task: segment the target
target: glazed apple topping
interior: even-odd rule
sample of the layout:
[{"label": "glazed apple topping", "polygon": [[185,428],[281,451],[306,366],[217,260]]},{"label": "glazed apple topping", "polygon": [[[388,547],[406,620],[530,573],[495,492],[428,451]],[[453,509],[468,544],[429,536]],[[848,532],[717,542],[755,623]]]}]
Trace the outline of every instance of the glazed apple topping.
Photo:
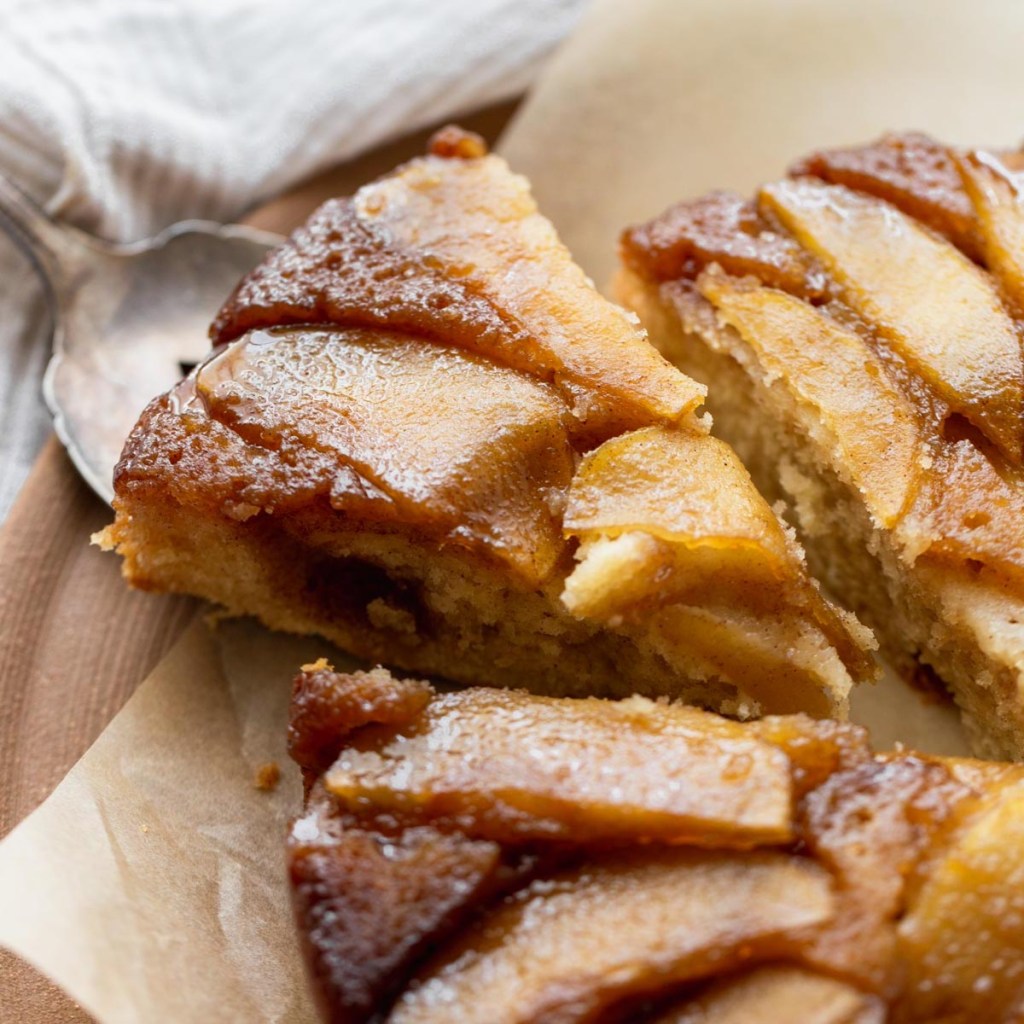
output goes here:
[{"label": "glazed apple topping", "polygon": [[1024,548],[1021,544],[1021,526],[1024,521],[1024,481],[1019,473],[1008,471],[1000,472],[978,447],[968,439],[959,439],[940,447],[934,457],[935,473],[928,478],[906,520],[897,528],[909,549],[916,545],[926,546],[928,560],[943,564],[967,565],[974,575],[981,572],[1018,581],[1024,578]]},{"label": "glazed apple topping", "polygon": [[[581,539],[576,568],[566,582],[563,600],[571,612],[597,617],[648,615],[661,607],[676,624],[688,612],[668,605],[763,611],[772,607],[799,610],[813,618],[857,677],[872,674],[868,655],[847,640],[851,626],[800,571],[800,558],[776,516],[762,498],[735,452],[725,443],[702,434],[649,428],[612,439],[584,458],[570,487],[564,522],[565,532]],[[725,646],[735,648],[751,641],[723,636]],[[728,634],[726,620],[718,620],[717,633]],[[770,701],[768,710],[794,710]],[[692,638],[701,631],[683,630]],[[716,628],[705,616],[708,631]]]},{"label": "glazed apple topping", "polygon": [[565,518],[565,531],[582,537],[595,533],[612,536],[639,529],[661,539],[694,547],[741,548],[754,551],[780,573],[789,556],[782,527],[758,493],[737,455],[723,442],[699,434],[650,428],[613,438],[585,458],[574,479]]},{"label": "glazed apple topping", "polygon": [[352,200],[333,200],[320,209],[297,234],[243,281],[216,320],[211,336],[222,344],[252,329],[298,323],[391,329],[455,345],[553,385],[573,410],[581,430],[600,438],[653,422],[676,423],[702,403],[706,389],[675,371],[639,334],[623,310],[600,297],[536,207],[525,179],[510,173],[503,160],[486,153],[482,143],[460,150],[448,135],[435,152],[360,190]]},{"label": "glazed apple topping", "polygon": [[963,189],[955,152],[923,133],[890,133],[872,144],[817,152],[799,161],[789,169],[793,177],[812,177],[881,199],[945,236],[972,258],[980,257],[982,247],[971,201]]},{"label": "glazed apple topping", "polygon": [[[792,840],[790,760],[778,748],[723,719],[708,728],[707,714],[685,706],[666,708],[639,697],[616,703],[584,698],[571,703],[512,691],[476,689],[437,696],[402,728],[380,727],[355,735],[323,778],[327,789],[347,812],[357,813],[364,804],[408,821],[458,821],[473,836],[514,843],[542,839],[571,842],[660,839],[669,842],[710,842],[728,848]],[[643,767],[653,760],[661,766],[657,778],[649,779]]]},{"label": "glazed apple topping", "polygon": [[[453,930],[483,896],[491,894],[498,885],[502,853],[497,844],[467,839],[459,834],[446,835],[428,828],[406,830],[399,836],[375,833],[333,820],[317,821],[334,810],[313,805],[293,827],[290,843],[289,872],[297,918],[303,923],[303,939],[320,1001],[329,1020],[368,1018],[380,1003],[396,996],[404,973],[440,938]],[[343,1006],[348,1017],[339,1014],[336,1008]]]},{"label": "glazed apple topping", "polygon": [[765,186],[759,197],[804,246],[822,260],[837,283],[842,297],[950,408],[966,417],[1011,461],[1020,464],[1022,452],[1022,373],[1020,336],[991,279],[950,244],[921,228],[914,220],[889,205],[843,188],[803,180]]},{"label": "glazed apple topping", "polygon": [[754,349],[768,379],[785,376],[789,385],[810,409],[816,427],[828,433],[827,445],[837,449],[835,461],[862,495],[878,524],[893,527],[918,493],[923,445],[913,406],[889,380],[882,361],[858,333],[840,324],[823,312],[781,291],[716,273],[705,273],[699,280],[700,291],[715,307],[720,317]]},{"label": "glazed apple topping", "polygon": [[787,944],[803,929],[821,925],[832,913],[829,876],[811,861],[778,852],[755,852],[742,857],[733,854],[659,849],[593,857],[585,866],[540,880],[485,915],[434,963],[428,963],[397,1002],[389,1019],[397,1024],[458,1021],[492,1024],[526,1024],[535,1020],[589,1021],[626,997],[634,999],[749,962],[786,956]]},{"label": "glazed apple topping", "polygon": [[788,235],[775,229],[761,214],[753,202],[733,193],[718,191],[691,202],[679,203],[651,222],[627,230],[622,237],[623,254],[627,264],[660,281],[694,278],[709,264],[716,263],[730,274],[739,277],[750,275],[773,287],[806,297],[822,297],[826,279],[810,256]]},{"label": "glazed apple topping", "polygon": [[416,338],[385,331],[286,328],[251,332],[200,366],[194,384],[209,417],[227,426],[251,446],[272,450],[286,466],[298,466],[302,485],[315,475],[333,507],[357,518],[414,526],[426,535],[481,549],[511,565],[533,582],[545,578],[562,551],[557,511],[544,497],[567,490],[576,460],[567,429],[568,412],[556,393],[541,383],[455,348],[424,344]]},{"label": "glazed apple topping", "polygon": [[956,1005],[968,991],[974,1020],[1007,1020],[1007,1006],[1019,1015],[1024,964],[1024,821],[1024,778],[1018,769],[1015,779],[992,786],[985,795],[962,811],[953,836],[930,859],[898,929],[899,955],[910,967],[904,1003],[906,1016],[912,1020],[938,1020],[950,1005]]},{"label": "glazed apple topping", "polygon": [[1024,768],[900,753],[872,755],[856,727],[789,715],[741,725],[702,711],[632,698],[621,702],[546,698],[480,689],[439,695],[424,683],[398,683],[381,670],[349,677],[316,665],[298,678],[291,742],[305,766],[311,749],[321,765],[333,731],[338,757],[311,787],[307,810],[291,829],[290,860],[296,907],[314,978],[331,1020],[566,1022],[628,1019],[677,1024],[708,1020],[735,1024],[770,1006],[784,1019],[811,1024],[948,1021],[1010,1021],[1024,993],[1021,816]]},{"label": "glazed apple topping", "polygon": [[753,369],[765,383],[789,390],[800,422],[822,445],[836,474],[859,492],[877,527],[892,531],[906,563],[923,557],[944,565],[1016,579],[1020,572],[1024,437],[1024,256],[1024,154],[955,150],[922,134],[888,135],[872,145],[815,153],[793,166],[791,179],[763,186],[755,204],[725,203],[719,193],[674,207],[652,222],[624,233],[624,263],[648,282],[698,295],[714,313],[719,329],[735,332]]},{"label": "glazed apple topping", "polygon": [[[650,428],[610,440],[584,458],[571,484],[564,520],[564,531],[582,541],[576,569],[567,581],[564,601],[574,613],[610,616],[632,610],[638,615],[668,603],[714,603],[714,594],[726,593],[761,601],[777,600],[781,589],[793,583],[795,564],[780,524],[759,494],[733,451],[715,438]],[[608,585],[613,574],[617,582],[613,588]]]},{"label": "glazed apple topping", "polygon": [[973,205],[983,243],[984,260],[995,275],[1019,316],[1024,314],[1024,172],[1011,170],[997,155],[976,150],[958,156],[957,163],[966,192]]}]

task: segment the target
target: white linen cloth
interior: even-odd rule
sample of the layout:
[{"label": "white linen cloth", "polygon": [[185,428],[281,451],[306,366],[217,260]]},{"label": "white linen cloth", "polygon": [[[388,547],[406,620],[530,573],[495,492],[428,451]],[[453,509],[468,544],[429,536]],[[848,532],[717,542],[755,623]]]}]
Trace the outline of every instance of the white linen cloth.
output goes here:
[{"label": "white linen cloth", "polygon": [[[525,89],[554,45],[568,32],[586,0],[127,0],[8,0],[0,3],[0,169],[62,219],[107,239],[125,241],[144,237],[175,221],[192,217],[229,221],[293,183],[395,136],[518,94]],[[5,237],[0,239],[0,521],[5,516],[50,426],[38,390],[49,347],[38,335],[42,297],[32,271]]]}]

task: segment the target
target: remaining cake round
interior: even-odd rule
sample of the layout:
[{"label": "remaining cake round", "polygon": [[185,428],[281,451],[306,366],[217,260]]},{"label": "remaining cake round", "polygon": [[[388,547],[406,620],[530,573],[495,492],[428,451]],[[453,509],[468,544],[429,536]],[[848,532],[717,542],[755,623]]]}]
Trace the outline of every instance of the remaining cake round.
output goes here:
[{"label": "remaining cake round", "polygon": [[716,432],[735,447],[768,500],[782,502],[807,551],[809,565],[830,591],[874,628],[887,655],[903,672],[936,674],[952,691],[979,754],[1024,758],[1024,368],[1021,357],[1024,304],[1024,209],[1020,154],[968,153],[913,134],[859,148],[815,154],[792,169],[792,178],[760,188],[755,201],[720,192],[673,207],[655,220],[625,232],[617,296],[638,313],[655,345],[685,371],[708,385]]}]

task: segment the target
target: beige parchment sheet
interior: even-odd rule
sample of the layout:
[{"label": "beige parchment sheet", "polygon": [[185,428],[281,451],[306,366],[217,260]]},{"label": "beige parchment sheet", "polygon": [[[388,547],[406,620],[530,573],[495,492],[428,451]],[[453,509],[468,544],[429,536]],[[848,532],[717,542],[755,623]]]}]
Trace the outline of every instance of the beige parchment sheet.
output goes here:
[{"label": "beige parchment sheet", "polygon": [[[223,1022],[309,1022],[313,1020],[294,937],[284,873],[283,838],[287,817],[299,807],[299,784],[283,753],[289,680],[299,664],[332,651],[323,641],[272,635],[248,621],[223,623],[215,632],[196,622],[50,798],[0,845],[0,942],[51,976],[103,1024]],[[1024,4],[1006,0],[599,0],[516,120],[502,147],[516,168],[530,175],[542,207],[597,282],[609,279],[620,227],[710,187],[749,188],[817,145],[862,140],[888,128],[917,127],[959,142],[1015,143],[1024,132]],[[948,712],[889,679],[857,694],[854,716],[872,727],[879,748],[898,742],[950,754],[964,750],[958,724]],[[257,767],[275,759],[285,772],[275,792],[260,792],[252,783]]]}]

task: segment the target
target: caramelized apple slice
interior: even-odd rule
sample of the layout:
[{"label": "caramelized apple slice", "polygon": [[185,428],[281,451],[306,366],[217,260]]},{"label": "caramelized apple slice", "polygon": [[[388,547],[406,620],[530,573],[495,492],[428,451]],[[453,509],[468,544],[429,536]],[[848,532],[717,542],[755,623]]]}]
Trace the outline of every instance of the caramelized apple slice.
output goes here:
[{"label": "caramelized apple slice", "polygon": [[675,369],[649,345],[624,312],[600,296],[537,209],[525,179],[512,174],[502,159],[487,155],[482,140],[450,132],[434,141],[434,155],[412,161],[389,177],[363,188],[353,199],[328,201],[297,233],[243,280],[218,316],[211,333],[217,343],[227,342],[250,330],[286,324],[331,324],[399,330],[466,349],[555,385],[590,435],[602,437],[653,422],[676,422],[701,403],[707,390]]},{"label": "caramelized apple slice", "polygon": [[[728,604],[731,597],[737,605],[765,609],[771,594],[778,589],[778,577],[763,560],[752,559],[745,549],[698,548],[679,546],[641,531],[631,531],[612,536],[598,536],[583,540],[576,552],[577,565],[566,581],[561,600],[573,615],[610,622],[625,617],[647,619],[652,611],[672,602]],[[738,588],[737,581],[748,582],[760,569],[764,586]]]},{"label": "caramelized apple slice", "polygon": [[771,965],[716,984],[698,998],[688,1000],[678,1008],[658,1016],[651,1024],[786,1024],[884,1024],[886,1017],[884,1003],[838,980],[793,967]]},{"label": "caramelized apple slice", "polygon": [[793,563],[781,525],[758,493],[735,453],[721,441],[702,434],[648,427],[610,440],[584,459],[572,482],[563,523],[566,534],[584,541],[577,555],[579,564],[567,581],[563,601],[574,614],[607,618],[631,610],[637,614],[664,603],[684,601],[691,595],[718,593],[760,599],[792,578]]},{"label": "caramelized apple slice", "polygon": [[808,421],[811,429],[824,434],[824,445],[834,453],[833,469],[859,490],[876,522],[888,528],[898,519],[917,490],[920,473],[918,462],[919,440],[913,407],[889,381],[882,362],[860,336],[844,328],[817,309],[785,293],[708,272],[699,281],[700,290],[727,324],[734,328],[755,353],[768,378],[783,380],[799,401],[813,412]]},{"label": "caramelized apple slice", "polygon": [[[329,496],[333,505],[358,518],[409,525],[445,542],[474,546],[512,566],[532,582],[545,578],[562,549],[555,510],[543,498],[566,490],[573,472],[573,454],[565,428],[566,414],[562,402],[543,384],[463,352],[384,331],[276,329],[249,333],[201,367],[194,384],[211,417],[227,425],[250,444],[280,451],[284,466],[295,466]],[[250,498],[253,515],[266,506],[256,494]]]},{"label": "caramelized apple slice", "polygon": [[492,886],[500,863],[500,849],[496,844],[443,834],[428,828],[406,830],[400,837],[384,837],[321,819],[321,811],[314,807],[294,824],[289,842],[289,867],[295,910],[307,948],[307,957],[330,1020],[364,1020],[403,985],[417,958],[445,937]]},{"label": "caramelized apple slice", "polygon": [[[674,422],[701,403],[707,390],[671,367],[634,326],[623,310],[602,298],[559,240],[550,222],[539,214],[525,178],[512,174],[501,158],[445,159],[433,156],[412,161],[396,174],[362,188],[353,202],[362,222],[384,232],[395,246],[423,253],[426,262],[457,278],[471,293],[483,296],[544,349],[538,354],[547,375],[563,378],[585,390],[576,402],[579,419],[597,418],[601,403],[600,419],[613,421],[618,431],[653,421]],[[514,351],[490,353],[510,365],[517,365]]]},{"label": "caramelized apple slice", "polygon": [[905,522],[897,529],[909,556],[926,553],[935,561],[968,564],[976,570],[984,568],[1017,579],[1024,577],[1024,487],[1018,470],[1010,466],[1001,474],[978,448],[966,439],[943,445],[935,454],[935,472]]},{"label": "caramelized apple slice", "polygon": [[675,604],[691,604],[698,607],[744,610],[766,617],[782,608],[801,607],[799,574],[781,575],[778,565],[745,547],[697,546],[670,542],[638,530],[611,536],[600,536],[583,540],[576,554],[578,564],[567,580],[561,600],[572,613],[592,619],[646,622],[658,609]]},{"label": "caramelized apple slice", "polygon": [[797,239],[826,265],[850,306],[871,323],[941,399],[975,425],[1010,460],[1019,464],[1022,454],[1022,376],[1020,338],[991,280],[952,245],[932,234],[892,206],[841,188],[803,180],[765,186],[759,198]]},{"label": "caramelized apple slice", "polygon": [[836,879],[837,911],[829,928],[818,934],[803,952],[804,959],[817,967],[848,978],[870,990],[889,996],[901,982],[896,954],[896,923],[902,910],[906,877],[926,851],[949,814],[962,802],[973,798],[972,791],[954,778],[944,764],[914,756],[902,756],[886,760],[866,760],[829,778],[802,801],[800,833],[816,860],[829,868]]},{"label": "caramelized apple slice", "polygon": [[910,966],[903,1020],[941,1020],[950,1024],[1018,1021],[1024,1001],[1024,783],[1018,782],[989,793],[949,840],[942,856],[930,863],[922,885],[899,927],[901,952]]},{"label": "caramelized apple slice", "polygon": [[[697,662],[705,674],[736,681],[737,697],[726,712],[744,719],[767,713],[786,714],[801,712],[820,718],[847,718],[849,687],[822,689],[820,679],[837,676],[840,654],[814,624],[787,616],[768,616],[734,607],[699,607],[677,604],[660,609],[647,617],[653,641],[667,656]],[[871,666],[857,664],[863,678],[870,678]]]},{"label": "caramelized apple slice", "polygon": [[660,605],[692,599],[704,605],[719,595],[723,604],[753,601],[761,609],[792,577],[792,560],[781,525],[758,493],[735,453],[721,441],[702,434],[649,428],[614,438],[586,456],[573,479],[563,523],[566,534],[581,538],[577,567],[567,581],[563,601],[574,614],[608,618],[628,612],[644,615]]},{"label": "caramelized apple slice", "polygon": [[786,752],[792,763],[795,796],[800,800],[810,790],[819,786],[832,774],[850,769],[871,759],[871,753],[867,732],[861,727],[833,720],[815,721],[811,729],[805,715],[770,715],[745,724],[744,728],[751,734],[778,746]]},{"label": "caramelized apple slice", "polygon": [[295,678],[289,711],[288,754],[302,769],[319,774],[330,768],[352,731],[370,724],[380,724],[400,727],[415,719],[434,695],[430,684],[421,681],[393,678],[387,670],[379,667],[369,672],[336,673],[324,658],[312,665],[304,666]]},{"label": "caramelized apple slice", "polygon": [[661,282],[695,278],[708,265],[715,263],[734,276],[754,276],[764,283],[804,297],[818,296],[825,279],[804,251],[789,237],[776,231],[758,212],[753,202],[736,194],[720,191],[673,206],[655,220],[626,230],[621,239],[623,260],[643,276]]},{"label": "caramelized apple slice", "polygon": [[997,277],[1006,295],[1020,313],[1024,313],[1024,174],[1011,172],[998,157],[986,152],[974,151],[958,159],[958,165],[965,188],[974,206],[984,243],[984,257],[987,265]]},{"label": "caramelized apple slice", "polygon": [[[619,701],[557,699],[483,688],[438,696],[401,728],[372,726],[355,733],[324,781],[342,807],[356,814],[366,806],[413,821],[452,821],[472,836],[511,842],[547,839],[575,842],[655,839],[742,848],[791,839],[791,769],[788,757],[778,747],[744,731],[744,726],[689,707],[658,705],[640,697]],[[814,727],[807,721],[806,756],[814,757]]]},{"label": "caramelized apple slice", "polygon": [[602,1011],[622,1001],[778,954],[794,931],[818,926],[828,919],[832,904],[828,876],[811,862],[780,853],[727,854],[656,850],[610,857],[532,885],[483,918],[408,988],[394,1008],[391,1024],[459,1021],[463,1024],[517,1024],[542,1020],[563,1023],[597,1020]]},{"label": "caramelized apple slice", "polygon": [[978,237],[978,227],[970,201],[963,190],[954,155],[947,146],[921,133],[887,134],[872,144],[816,152],[798,162],[789,171],[794,176],[811,175],[833,184],[838,184],[883,199],[945,236],[972,258],[980,258],[982,246]]},{"label": "caramelized apple slice", "polygon": [[565,533],[576,536],[613,536],[636,529],[673,543],[693,548],[742,549],[750,558],[768,562],[779,576],[787,571],[790,556],[783,531],[733,450],[723,442],[704,434],[651,427],[611,439],[584,459],[574,478],[564,519]]},{"label": "caramelized apple slice", "polygon": [[[567,581],[562,601],[576,614],[610,618],[631,611],[647,615],[650,608],[693,600],[703,606],[720,598],[724,607],[800,609],[810,614],[855,678],[870,678],[874,673],[869,656],[848,639],[856,624],[846,619],[814,588],[774,513],[760,495],[735,452],[723,442],[703,434],[650,427],[611,439],[586,457],[574,477],[563,522],[566,534],[580,537],[579,564]],[[810,710],[793,688],[790,703],[766,705],[768,710]],[[734,680],[749,680],[754,673],[741,664]],[[646,585],[647,600],[636,602]],[[779,645],[775,635],[768,647]]]}]

